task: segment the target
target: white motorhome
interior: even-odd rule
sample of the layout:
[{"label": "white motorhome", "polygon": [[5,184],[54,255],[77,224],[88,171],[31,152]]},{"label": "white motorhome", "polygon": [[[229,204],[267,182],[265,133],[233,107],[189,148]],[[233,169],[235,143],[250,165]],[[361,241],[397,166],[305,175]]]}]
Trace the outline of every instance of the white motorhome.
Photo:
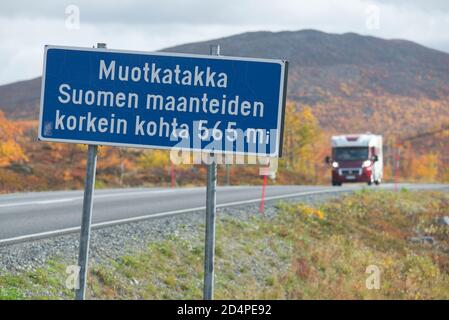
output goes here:
[{"label": "white motorhome", "polygon": [[364,182],[371,186],[372,183],[379,184],[383,178],[383,157],[382,136],[369,133],[364,134],[356,134],[332,136],[332,157],[326,157],[326,162],[332,165],[332,185],[339,186],[343,183],[354,182]]}]

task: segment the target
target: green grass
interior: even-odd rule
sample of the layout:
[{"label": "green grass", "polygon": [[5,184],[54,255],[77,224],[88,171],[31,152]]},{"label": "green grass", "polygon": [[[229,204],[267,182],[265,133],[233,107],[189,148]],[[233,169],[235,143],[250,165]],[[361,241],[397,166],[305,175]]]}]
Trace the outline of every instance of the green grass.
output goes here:
[{"label": "green grass", "polygon": [[[399,192],[363,191],[314,207],[299,203],[278,203],[279,214],[271,219],[257,214],[247,222],[224,216],[217,221],[215,297],[219,299],[371,299],[449,299],[449,227],[435,225],[435,218],[449,213],[449,194],[433,192],[414,192],[403,190]],[[203,229],[191,242],[170,235],[167,240],[147,245],[146,250],[130,253],[114,261],[100,265],[96,264],[89,269],[88,297],[94,299],[201,299],[203,275]],[[0,299],[22,299],[27,298],[46,299],[73,298],[73,291],[65,289],[65,265],[51,260],[47,265],[32,272],[0,275]],[[368,290],[365,284],[368,274],[364,272],[369,265],[376,265],[381,271],[380,290]],[[406,239],[418,233],[432,236],[438,241],[436,246],[412,243]]]}]

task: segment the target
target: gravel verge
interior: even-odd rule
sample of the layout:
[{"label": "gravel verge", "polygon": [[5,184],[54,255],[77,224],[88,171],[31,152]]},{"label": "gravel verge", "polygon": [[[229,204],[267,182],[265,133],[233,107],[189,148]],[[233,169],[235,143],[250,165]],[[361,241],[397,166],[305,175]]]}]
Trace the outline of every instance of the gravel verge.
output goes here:
[{"label": "gravel verge", "polygon": [[[90,248],[90,264],[107,263],[110,259],[116,260],[122,256],[143,250],[149,243],[161,241],[175,236],[184,240],[196,238],[203,232],[204,220],[204,210],[165,218],[159,218],[143,221],[118,225],[92,230]],[[38,267],[44,266],[48,260],[55,260],[67,265],[77,265],[79,233],[65,235],[4,246],[0,246],[0,274],[33,270]],[[304,196],[270,201],[265,202],[265,211],[263,217],[259,212],[259,203],[249,204],[225,208],[218,208],[217,213],[217,220],[228,217],[246,220],[257,215],[261,219],[272,219],[277,213],[276,205],[281,201],[288,202],[302,202],[312,204],[322,202],[340,196],[345,192],[339,192]]]}]

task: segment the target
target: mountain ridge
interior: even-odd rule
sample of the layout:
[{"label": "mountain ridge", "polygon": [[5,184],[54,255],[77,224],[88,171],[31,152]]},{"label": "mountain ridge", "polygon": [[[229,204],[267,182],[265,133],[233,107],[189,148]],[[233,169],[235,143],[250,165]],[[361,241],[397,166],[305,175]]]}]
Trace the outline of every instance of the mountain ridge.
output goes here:
[{"label": "mountain ridge", "polygon": [[[379,132],[396,132],[421,130],[432,126],[432,117],[438,117],[442,121],[449,120],[449,106],[447,101],[449,96],[449,54],[438,50],[429,48],[408,40],[396,39],[384,39],[350,32],[341,34],[330,33],[309,29],[297,31],[284,31],[276,32],[264,31],[248,32],[221,38],[181,45],[163,49],[162,52],[174,52],[208,54],[210,44],[220,44],[222,55],[249,57],[285,59],[290,61],[288,91],[288,98],[298,103],[299,107],[310,104],[324,129],[330,131],[367,130]],[[0,107],[10,119],[37,119],[40,90],[40,77],[0,86]],[[351,117],[361,120],[351,124]]]}]

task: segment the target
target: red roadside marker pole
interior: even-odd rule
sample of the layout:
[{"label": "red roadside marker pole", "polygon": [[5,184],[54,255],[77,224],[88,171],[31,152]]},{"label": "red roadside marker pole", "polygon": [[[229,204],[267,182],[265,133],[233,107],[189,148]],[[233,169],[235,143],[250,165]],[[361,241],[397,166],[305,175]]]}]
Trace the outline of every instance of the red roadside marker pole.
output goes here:
[{"label": "red roadside marker pole", "polygon": [[170,166],[171,182],[171,188],[174,188],[175,186],[175,180],[174,169],[174,165],[172,161],[170,161],[171,166]]},{"label": "red roadside marker pole", "polygon": [[267,175],[264,175],[262,191],[261,201],[260,204],[259,211],[263,216],[264,212],[264,204],[266,189],[267,179]]},{"label": "red roadside marker pole", "polygon": [[398,191],[398,183],[399,169],[400,151],[399,146],[396,151],[395,162],[395,178],[394,176],[395,184],[395,191]]}]

